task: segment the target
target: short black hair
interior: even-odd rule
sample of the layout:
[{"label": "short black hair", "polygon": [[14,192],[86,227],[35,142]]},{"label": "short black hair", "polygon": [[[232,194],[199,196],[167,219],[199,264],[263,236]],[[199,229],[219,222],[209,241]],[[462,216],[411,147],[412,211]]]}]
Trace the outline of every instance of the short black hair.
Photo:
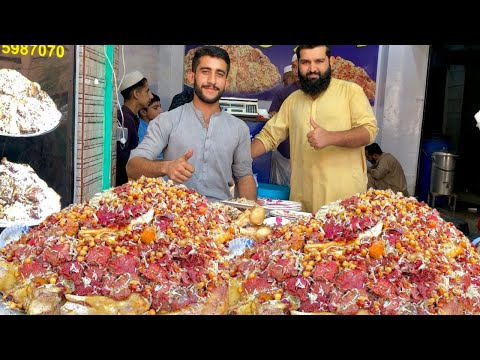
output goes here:
[{"label": "short black hair", "polygon": [[384,153],[383,152],[380,147],[377,143],[373,143],[365,147],[365,149],[369,155],[378,154],[380,155]]},{"label": "short black hair", "polygon": [[150,101],[149,100],[148,106],[150,106],[154,103],[156,102],[160,102],[160,99],[158,95],[154,93],[152,93],[153,97]]},{"label": "short black hair", "polygon": [[217,46],[207,45],[203,46],[196,50],[194,56],[192,60],[192,70],[195,74],[196,69],[198,66],[201,57],[206,56],[216,57],[222,59],[226,62],[227,66],[227,70],[226,75],[228,75],[230,68],[230,58],[227,51]]},{"label": "short black hair", "polygon": [[136,90],[142,88],[146,85],[148,79],[144,78],[137,83],[121,91],[121,94],[125,100],[126,100],[130,99],[131,95],[135,89]]},{"label": "short black hair", "polygon": [[328,59],[331,55],[331,50],[329,45],[299,45],[296,49],[296,51],[297,59],[300,60],[300,51],[303,49],[312,49],[318,47],[322,47],[322,46],[326,47],[326,55]]},{"label": "short black hair", "polygon": [[153,93],[152,92],[153,98],[149,101],[148,106],[148,107],[141,108],[138,113],[138,116],[141,117],[140,114],[140,110],[142,110],[147,111],[149,106],[150,106],[154,103],[158,101],[159,103],[160,101],[160,99],[158,95]]}]

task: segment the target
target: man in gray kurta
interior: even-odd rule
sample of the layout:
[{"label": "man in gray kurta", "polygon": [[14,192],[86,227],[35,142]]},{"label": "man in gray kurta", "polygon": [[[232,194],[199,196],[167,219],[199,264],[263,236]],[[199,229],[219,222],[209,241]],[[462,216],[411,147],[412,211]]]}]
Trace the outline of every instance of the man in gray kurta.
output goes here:
[{"label": "man in gray kurta", "polygon": [[[145,138],[137,148],[132,150],[127,167],[127,173],[130,178],[136,179],[143,175],[149,177],[165,176],[177,183],[181,183],[205,196],[212,201],[226,200],[231,197],[230,188],[235,182],[239,196],[256,201],[256,186],[253,176],[249,128],[243,121],[221,110],[219,100],[225,90],[230,62],[228,55],[223,49],[213,46],[206,46],[197,51],[192,61],[192,78],[195,91],[193,101],[168,112],[161,114],[150,122]],[[163,151],[164,161],[153,160]]]}]

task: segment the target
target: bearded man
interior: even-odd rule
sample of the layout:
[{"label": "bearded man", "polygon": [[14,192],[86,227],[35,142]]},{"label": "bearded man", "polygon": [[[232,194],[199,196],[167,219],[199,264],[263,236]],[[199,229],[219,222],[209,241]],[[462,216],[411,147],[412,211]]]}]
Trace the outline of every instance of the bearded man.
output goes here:
[{"label": "bearded man", "polygon": [[367,190],[367,170],[364,146],[374,142],[378,131],[377,122],[368,99],[360,86],[352,82],[331,78],[331,69],[334,60],[328,45],[299,45],[296,51],[299,64],[299,73],[300,89],[292,93],[284,102],[276,116],[269,120],[262,130],[253,140],[251,146],[252,159],[273,149],[286,138],[290,136],[291,184],[290,199],[301,203],[304,211],[315,213],[325,204],[354,195]]},{"label": "bearded man", "polygon": [[[230,57],[224,49],[214,46],[204,46],[196,51],[192,61],[192,70],[189,74],[190,80],[194,85],[194,96],[192,101],[159,116],[150,122],[146,136],[137,148],[132,151],[127,166],[127,173],[130,178],[136,179],[143,175],[149,177],[165,176],[176,183],[183,184],[205,196],[211,201],[219,201],[231,198],[230,186],[236,185],[239,197],[256,200],[256,185],[252,171],[252,160],[250,150],[250,134],[248,126],[241,120],[222,110],[219,105],[219,101],[223,94],[227,85],[230,66]],[[155,160],[163,150],[164,160]]]}]

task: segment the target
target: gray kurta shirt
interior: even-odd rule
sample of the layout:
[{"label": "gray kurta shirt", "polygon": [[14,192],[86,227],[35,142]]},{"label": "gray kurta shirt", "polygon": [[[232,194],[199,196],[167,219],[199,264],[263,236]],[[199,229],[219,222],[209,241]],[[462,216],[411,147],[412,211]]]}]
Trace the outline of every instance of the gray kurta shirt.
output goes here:
[{"label": "gray kurta shirt", "polygon": [[144,157],[154,161],[163,150],[164,160],[174,160],[186,153],[189,149],[193,149],[193,156],[188,160],[195,168],[193,175],[184,185],[207,197],[211,201],[225,200],[231,198],[230,187],[244,176],[252,174],[251,142],[249,128],[243,121],[223,111],[213,114],[210,119],[209,127],[206,129],[201,111],[195,108],[192,101],[171,111],[163,113],[149,123],[147,133],[144,139],[137,148],[131,151],[130,160],[134,157]]}]

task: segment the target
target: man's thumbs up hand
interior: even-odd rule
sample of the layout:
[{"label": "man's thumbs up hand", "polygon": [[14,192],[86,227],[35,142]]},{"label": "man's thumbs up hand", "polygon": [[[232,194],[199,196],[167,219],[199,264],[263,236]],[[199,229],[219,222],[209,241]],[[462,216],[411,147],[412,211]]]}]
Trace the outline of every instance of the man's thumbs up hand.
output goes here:
[{"label": "man's thumbs up hand", "polygon": [[188,161],[193,155],[193,150],[191,149],[189,149],[185,155],[183,157],[185,161]]},{"label": "man's thumbs up hand", "polygon": [[310,124],[312,127],[314,129],[307,133],[307,139],[310,144],[315,150],[319,150],[329,145],[327,138],[328,138],[329,132],[318,125],[312,117],[310,119]]},{"label": "man's thumbs up hand", "polygon": [[182,183],[186,181],[191,178],[194,171],[194,166],[187,161],[193,156],[193,150],[189,149],[186,153],[175,160],[172,161],[168,167],[167,176],[173,181],[177,183]]}]

